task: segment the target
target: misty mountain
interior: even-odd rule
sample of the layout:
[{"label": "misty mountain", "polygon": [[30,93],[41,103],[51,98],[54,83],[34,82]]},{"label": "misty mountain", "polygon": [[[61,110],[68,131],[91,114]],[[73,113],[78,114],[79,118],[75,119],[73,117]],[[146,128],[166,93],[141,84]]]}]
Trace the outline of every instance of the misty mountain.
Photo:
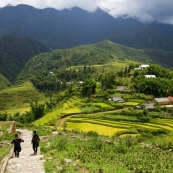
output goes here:
[{"label": "misty mountain", "polygon": [[0,9],[0,33],[12,33],[16,35],[23,36],[30,36],[35,38],[52,48],[67,48],[83,44],[95,43],[101,41],[106,40],[110,40],[118,43],[132,35],[139,30],[144,26],[144,24],[132,18],[128,19],[124,19],[122,18],[116,19],[111,16],[103,11],[99,9],[92,13],[86,11],[76,7],[69,10],[65,9],[61,11],[51,8],[41,9],[37,9],[33,7],[26,5],[20,5],[16,6],[8,6]]},{"label": "misty mountain", "polygon": [[6,77],[10,82],[14,82],[16,78],[23,68],[28,60],[32,58],[34,56],[40,53],[50,51],[50,49],[46,46],[38,41],[32,38],[28,37],[21,37],[10,34],[5,34],[0,36],[0,73]]}]

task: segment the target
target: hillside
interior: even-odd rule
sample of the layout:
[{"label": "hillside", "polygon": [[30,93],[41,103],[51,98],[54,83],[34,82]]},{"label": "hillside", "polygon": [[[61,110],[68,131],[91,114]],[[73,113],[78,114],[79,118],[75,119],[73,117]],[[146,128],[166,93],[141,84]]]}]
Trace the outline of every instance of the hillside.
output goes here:
[{"label": "hillside", "polygon": [[23,113],[24,113],[30,109],[30,103],[33,101],[43,101],[46,99],[43,93],[41,93],[35,89],[32,85],[32,84],[27,82],[20,85],[14,86],[4,89],[0,91],[0,113],[3,112],[7,111],[8,113],[13,115],[18,112]]},{"label": "hillside", "polygon": [[25,80],[31,77],[31,76],[40,74],[46,71],[50,71],[55,70],[62,69],[73,66],[97,65],[106,65],[106,63],[114,63],[118,60],[124,61],[127,60],[142,62],[154,62],[148,57],[150,56],[146,56],[143,50],[138,50],[121,45],[108,41],[104,41],[96,44],[84,45],[80,46],[69,49],[58,49],[53,51],[49,53],[40,54],[34,57],[28,62],[18,78],[17,81]]},{"label": "hillside", "polygon": [[21,37],[10,34],[5,34],[0,36],[0,73],[6,77],[10,82],[14,82],[18,75],[20,73],[24,66],[26,62],[34,56],[40,53],[50,51],[50,49],[48,47],[34,39],[29,37]]},{"label": "hillside", "polygon": [[0,74],[0,90],[1,90],[11,85],[10,84],[10,83],[7,78]]},{"label": "hillside", "polygon": [[124,41],[123,44],[127,46],[139,49],[152,49],[157,50],[172,51],[173,49],[173,41],[167,38],[155,30],[153,29],[149,26],[145,26],[139,31]]}]

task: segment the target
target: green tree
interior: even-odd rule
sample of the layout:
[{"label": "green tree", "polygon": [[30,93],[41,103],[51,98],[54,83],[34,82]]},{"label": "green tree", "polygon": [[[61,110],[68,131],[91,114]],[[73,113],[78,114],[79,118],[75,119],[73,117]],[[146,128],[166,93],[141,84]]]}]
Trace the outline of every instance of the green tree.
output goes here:
[{"label": "green tree", "polygon": [[109,89],[113,88],[113,86],[115,83],[116,74],[115,71],[110,71],[106,72],[100,75],[99,78],[100,83],[101,82],[103,90],[104,89]]},{"label": "green tree", "polygon": [[96,82],[90,78],[88,78],[83,82],[82,87],[82,95],[84,96],[88,96],[89,98],[91,94],[95,93],[96,86]]},{"label": "green tree", "polygon": [[33,101],[35,102],[31,102],[30,106],[32,115],[33,116],[33,120],[36,120],[42,117],[43,117],[44,113],[44,110],[45,104],[38,103],[37,101]]}]

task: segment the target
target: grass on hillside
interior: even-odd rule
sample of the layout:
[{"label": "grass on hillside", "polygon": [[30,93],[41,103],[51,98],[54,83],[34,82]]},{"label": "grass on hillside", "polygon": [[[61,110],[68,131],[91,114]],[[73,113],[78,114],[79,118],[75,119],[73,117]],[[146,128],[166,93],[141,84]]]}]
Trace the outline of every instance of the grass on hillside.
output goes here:
[{"label": "grass on hillside", "polygon": [[23,113],[29,110],[30,104],[33,100],[44,102],[46,99],[43,93],[41,93],[34,88],[30,82],[26,82],[26,83],[19,85],[10,87],[0,91],[0,112],[6,112],[12,115],[18,112]]},{"label": "grass on hillside", "polygon": [[[14,135],[13,134],[9,134],[8,131],[9,127],[10,129],[11,123],[12,122],[4,122],[0,121],[0,142],[7,141],[11,141],[14,137]],[[8,150],[10,146],[8,145],[6,146],[0,147],[0,162],[2,158],[6,155]]]}]

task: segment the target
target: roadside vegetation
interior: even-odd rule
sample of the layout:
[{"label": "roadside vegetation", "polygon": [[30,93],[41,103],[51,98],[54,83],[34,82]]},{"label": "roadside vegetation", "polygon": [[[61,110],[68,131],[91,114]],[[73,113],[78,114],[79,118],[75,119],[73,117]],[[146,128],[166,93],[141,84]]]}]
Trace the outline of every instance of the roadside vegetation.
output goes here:
[{"label": "roadside vegetation", "polygon": [[10,148],[9,141],[13,139],[14,137],[14,135],[10,133],[9,134],[10,125],[11,127],[11,122],[3,122],[1,119],[0,122],[0,163],[2,159],[7,153]]}]

